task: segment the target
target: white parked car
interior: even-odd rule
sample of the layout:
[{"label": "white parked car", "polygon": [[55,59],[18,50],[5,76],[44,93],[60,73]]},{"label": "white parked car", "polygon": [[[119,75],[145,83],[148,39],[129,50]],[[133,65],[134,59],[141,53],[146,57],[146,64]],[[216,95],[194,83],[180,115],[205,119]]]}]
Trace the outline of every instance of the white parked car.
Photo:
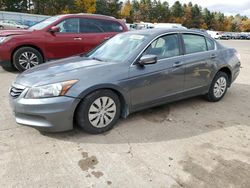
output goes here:
[{"label": "white parked car", "polygon": [[218,32],[216,31],[209,31],[208,29],[207,33],[213,38],[216,39],[220,39],[222,35]]},{"label": "white parked car", "polygon": [[6,29],[6,30],[21,29],[26,29],[29,27],[25,25],[23,25],[15,21],[11,20],[0,20],[0,28],[1,30]]},{"label": "white parked car", "polygon": [[176,23],[156,23],[155,25],[154,23],[154,28],[158,28],[173,29],[188,29],[180,24]]}]

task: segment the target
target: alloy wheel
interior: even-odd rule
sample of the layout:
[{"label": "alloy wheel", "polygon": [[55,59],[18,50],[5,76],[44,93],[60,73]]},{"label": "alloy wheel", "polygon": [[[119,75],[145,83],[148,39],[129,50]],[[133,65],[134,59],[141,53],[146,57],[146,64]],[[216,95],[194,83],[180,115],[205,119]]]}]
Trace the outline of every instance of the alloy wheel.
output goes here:
[{"label": "alloy wheel", "polygon": [[25,52],[21,54],[18,61],[19,61],[20,66],[24,68],[22,69],[25,69],[26,70],[31,68],[39,64],[39,59],[37,55],[35,53],[31,52]]}]

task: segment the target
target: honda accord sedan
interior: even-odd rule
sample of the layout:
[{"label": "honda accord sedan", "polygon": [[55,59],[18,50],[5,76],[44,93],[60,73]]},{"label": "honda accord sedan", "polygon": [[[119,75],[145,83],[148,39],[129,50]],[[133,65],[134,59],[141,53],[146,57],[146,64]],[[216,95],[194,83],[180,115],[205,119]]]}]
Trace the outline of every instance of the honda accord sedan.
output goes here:
[{"label": "honda accord sedan", "polygon": [[34,127],[42,131],[64,131],[72,129],[74,123],[89,133],[97,134],[110,130],[117,122],[120,117],[126,118],[130,113],[169,102],[200,95],[204,95],[208,101],[215,102],[221,100],[238,75],[240,70],[239,54],[232,48],[226,48],[204,33],[198,31],[173,29],[169,30],[163,29],[147,30],[133,31],[119,34],[96,48],[86,55],[75,56],[32,68],[19,75],[13,83],[10,92],[10,99],[17,123]]}]

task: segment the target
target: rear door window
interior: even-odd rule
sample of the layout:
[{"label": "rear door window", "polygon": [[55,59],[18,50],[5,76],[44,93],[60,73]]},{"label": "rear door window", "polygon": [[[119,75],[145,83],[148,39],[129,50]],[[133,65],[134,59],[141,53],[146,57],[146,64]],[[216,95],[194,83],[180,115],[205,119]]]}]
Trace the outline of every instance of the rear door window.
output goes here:
[{"label": "rear door window", "polygon": [[81,18],[80,21],[80,32],[83,33],[100,33],[104,32],[103,28],[101,26],[98,21],[99,20],[93,19],[89,19]]},{"label": "rear door window", "polygon": [[92,19],[94,18],[89,19],[85,18],[82,18],[81,21],[81,32],[84,33],[89,33],[94,32],[92,33],[109,32],[121,32],[123,31],[123,27],[122,26],[119,22],[107,20],[97,19]]},{"label": "rear door window", "polygon": [[188,34],[184,34],[182,35],[183,37],[184,45],[186,52],[186,54],[190,54],[195,53],[207,51],[207,47],[205,37],[201,36],[202,35]]}]

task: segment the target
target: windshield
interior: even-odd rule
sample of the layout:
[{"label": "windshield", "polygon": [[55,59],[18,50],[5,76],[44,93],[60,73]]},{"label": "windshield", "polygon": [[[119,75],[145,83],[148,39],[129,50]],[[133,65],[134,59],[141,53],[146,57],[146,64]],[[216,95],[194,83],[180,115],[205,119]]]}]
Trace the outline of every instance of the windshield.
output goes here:
[{"label": "windshield", "polygon": [[41,30],[43,29],[54,22],[60,19],[62,17],[60,16],[54,16],[49,18],[48,18],[34,25],[29,28],[31,30]]},{"label": "windshield", "polygon": [[101,61],[124,62],[122,61],[126,60],[131,54],[131,52],[133,52],[138,48],[140,47],[143,42],[146,38],[146,35],[132,34],[125,33],[127,34],[121,34],[117,35],[109,40],[99,47],[95,49],[87,55],[87,57]]}]

